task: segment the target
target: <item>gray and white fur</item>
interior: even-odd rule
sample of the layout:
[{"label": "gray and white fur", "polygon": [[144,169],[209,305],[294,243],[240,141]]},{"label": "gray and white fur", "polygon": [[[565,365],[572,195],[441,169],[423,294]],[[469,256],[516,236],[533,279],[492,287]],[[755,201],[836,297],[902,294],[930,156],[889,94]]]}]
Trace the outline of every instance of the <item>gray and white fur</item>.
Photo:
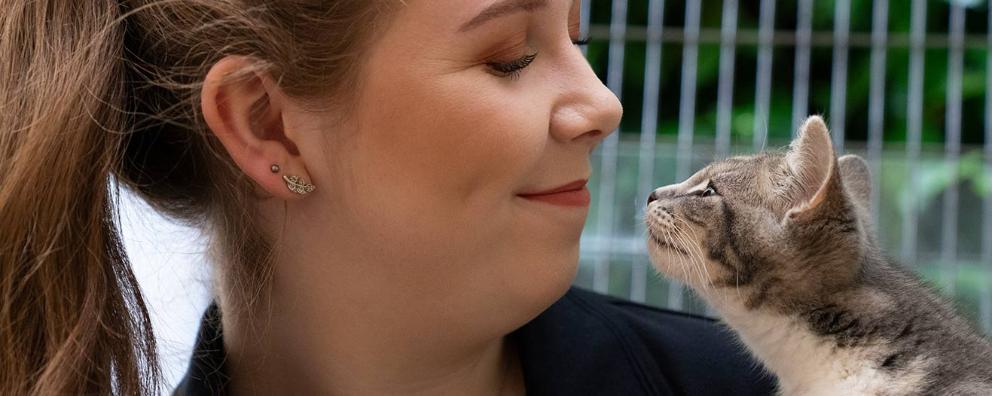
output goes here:
[{"label": "gray and white fur", "polygon": [[820,116],[807,119],[787,152],[735,157],[713,163],[679,184],[660,187],[651,194],[645,216],[649,254],[656,270],[693,288],[738,335],[745,346],[778,377],[780,395],[992,395],[992,344],[955,312],[951,304],[911,272],[884,256],[877,244],[869,215],[870,177],[866,162],[853,154],[836,158],[826,126]]}]

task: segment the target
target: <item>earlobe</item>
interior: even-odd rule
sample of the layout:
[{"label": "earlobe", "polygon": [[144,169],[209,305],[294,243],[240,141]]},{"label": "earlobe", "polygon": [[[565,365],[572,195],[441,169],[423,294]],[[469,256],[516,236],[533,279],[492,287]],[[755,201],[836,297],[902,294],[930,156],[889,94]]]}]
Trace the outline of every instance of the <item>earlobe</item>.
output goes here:
[{"label": "earlobe", "polygon": [[[284,199],[293,199],[301,196],[299,185],[310,185],[305,181],[310,179],[303,160],[293,141],[287,136],[283,116],[289,101],[268,73],[257,69],[257,61],[245,56],[228,56],[215,63],[206,75],[201,92],[201,111],[208,127],[221,143],[237,166],[248,176],[271,195]],[[296,177],[293,182],[288,179]]]}]

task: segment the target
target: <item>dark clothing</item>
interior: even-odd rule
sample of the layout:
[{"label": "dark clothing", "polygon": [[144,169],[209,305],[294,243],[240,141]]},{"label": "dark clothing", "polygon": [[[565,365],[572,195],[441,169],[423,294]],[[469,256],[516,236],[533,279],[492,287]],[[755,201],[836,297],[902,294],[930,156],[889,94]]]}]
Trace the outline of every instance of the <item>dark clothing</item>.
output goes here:
[{"label": "dark clothing", "polygon": [[[769,395],[774,393],[776,379],[748,356],[730,331],[710,318],[656,308],[572,287],[562,298],[533,320],[512,333],[518,347],[528,395]],[[205,313],[189,370],[176,390],[175,395],[216,395],[224,393],[226,383],[225,360],[217,307],[212,305]]]}]

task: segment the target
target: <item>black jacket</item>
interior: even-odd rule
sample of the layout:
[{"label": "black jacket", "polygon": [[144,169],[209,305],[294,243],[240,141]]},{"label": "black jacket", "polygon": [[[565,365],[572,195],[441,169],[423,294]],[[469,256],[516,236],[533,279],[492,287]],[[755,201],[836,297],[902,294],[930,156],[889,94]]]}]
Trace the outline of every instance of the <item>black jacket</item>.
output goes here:
[{"label": "black jacket", "polygon": [[[528,395],[769,395],[774,393],[775,379],[745,353],[741,345],[730,331],[710,318],[656,308],[572,287],[562,298],[533,320],[511,334],[517,341]],[[227,380],[219,315],[216,305],[211,305],[205,313],[190,366],[174,395],[224,395]]]}]

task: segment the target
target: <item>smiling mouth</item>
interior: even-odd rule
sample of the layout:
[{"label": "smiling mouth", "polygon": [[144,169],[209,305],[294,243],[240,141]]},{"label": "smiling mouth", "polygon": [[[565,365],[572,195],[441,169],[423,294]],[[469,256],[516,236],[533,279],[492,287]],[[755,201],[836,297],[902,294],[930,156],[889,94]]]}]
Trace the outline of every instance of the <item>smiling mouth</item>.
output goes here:
[{"label": "smiling mouth", "polygon": [[665,241],[661,238],[656,235],[649,227],[648,229],[648,233],[652,241],[660,247],[669,249],[686,256],[689,256],[688,252],[681,248]]}]

